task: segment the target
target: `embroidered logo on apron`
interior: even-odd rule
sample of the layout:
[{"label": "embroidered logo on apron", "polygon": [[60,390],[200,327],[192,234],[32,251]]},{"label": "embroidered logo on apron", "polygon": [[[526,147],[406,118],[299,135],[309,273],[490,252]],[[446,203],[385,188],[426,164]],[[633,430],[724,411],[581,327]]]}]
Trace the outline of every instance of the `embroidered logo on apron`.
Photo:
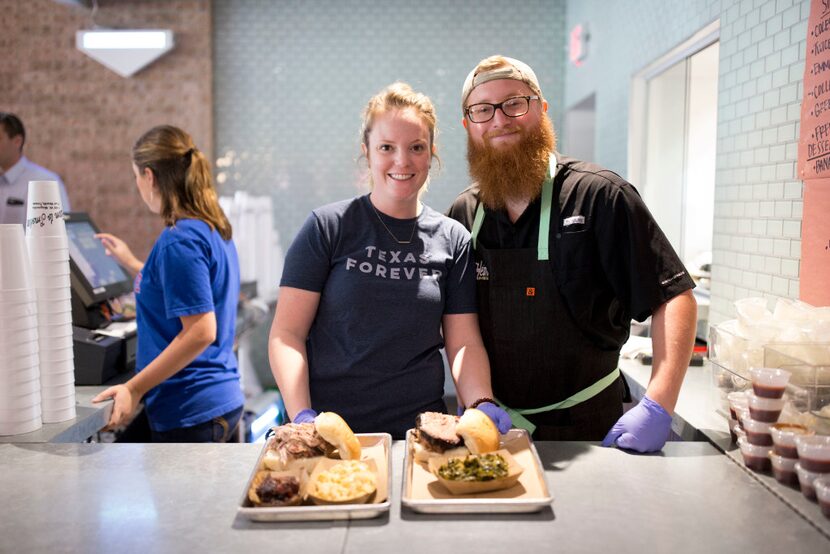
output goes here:
[{"label": "embroidered logo on apron", "polygon": [[489,281],[489,271],[483,261],[476,261],[476,281]]}]

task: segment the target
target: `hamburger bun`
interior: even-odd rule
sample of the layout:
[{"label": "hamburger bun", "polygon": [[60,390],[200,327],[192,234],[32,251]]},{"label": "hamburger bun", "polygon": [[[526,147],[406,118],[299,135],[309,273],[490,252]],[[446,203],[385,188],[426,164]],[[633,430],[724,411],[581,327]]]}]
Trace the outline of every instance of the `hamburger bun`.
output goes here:
[{"label": "hamburger bun", "polygon": [[334,412],[322,412],[315,418],[314,423],[316,430],[323,439],[336,447],[339,451],[340,458],[346,460],[359,460],[361,455],[361,446],[357,438],[343,418]]},{"label": "hamburger bun", "polygon": [[469,449],[472,454],[481,454],[494,451],[499,449],[499,432],[492,420],[483,412],[477,409],[467,409],[459,419],[456,426],[456,433],[463,439],[465,446]]}]

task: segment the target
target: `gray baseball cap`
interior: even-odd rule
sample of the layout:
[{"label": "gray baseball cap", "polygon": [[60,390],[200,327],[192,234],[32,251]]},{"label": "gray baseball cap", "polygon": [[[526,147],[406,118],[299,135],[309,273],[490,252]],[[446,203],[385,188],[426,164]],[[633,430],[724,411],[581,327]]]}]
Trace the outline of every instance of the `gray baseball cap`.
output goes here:
[{"label": "gray baseball cap", "polygon": [[[536,95],[542,97],[542,95],[536,75],[528,65],[516,59],[497,55],[482,60],[468,75],[464,83],[462,90],[462,110],[464,110],[467,99],[473,89],[482,84],[491,81],[509,79],[521,81],[528,85]],[[496,62],[498,61],[503,63],[495,69],[478,71],[476,70],[485,62]]]}]

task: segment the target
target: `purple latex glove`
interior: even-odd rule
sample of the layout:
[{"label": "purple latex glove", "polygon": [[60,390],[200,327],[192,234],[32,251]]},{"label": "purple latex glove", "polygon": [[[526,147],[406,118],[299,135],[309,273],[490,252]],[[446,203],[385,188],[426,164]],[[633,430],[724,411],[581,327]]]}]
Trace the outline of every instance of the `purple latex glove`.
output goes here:
[{"label": "purple latex glove", "polygon": [[668,437],[671,426],[672,418],[662,406],[645,395],[640,402],[628,411],[616,422],[603,440],[602,445],[608,447],[616,444],[617,447],[642,452],[652,452],[661,450]]},{"label": "purple latex glove", "polygon": [[485,413],[495,424],[500,434],[506,434],[510,429],[512,425],[512,420],[508,413],[498,406],[490,402],[482,402],[477,407],[477,409]]},{"label": "purple latex glove", "polygon": [[297,424],[306,423],[313,423],[317,415],[318,415],[316,411],[312,409],[304,409],[298,413],[295,417],[292,422]]}]

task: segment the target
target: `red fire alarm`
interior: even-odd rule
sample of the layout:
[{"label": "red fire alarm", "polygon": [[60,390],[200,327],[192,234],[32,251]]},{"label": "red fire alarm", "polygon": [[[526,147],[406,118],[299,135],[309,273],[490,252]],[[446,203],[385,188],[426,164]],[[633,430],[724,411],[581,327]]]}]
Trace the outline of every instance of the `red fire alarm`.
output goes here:
[{"label": "red fire alarm", "polygon": [[569,37],[569,59],[577,67],[581,66],[584,61],[587,57],[589,36],[587,24],[578,24],[571,29]]}]

